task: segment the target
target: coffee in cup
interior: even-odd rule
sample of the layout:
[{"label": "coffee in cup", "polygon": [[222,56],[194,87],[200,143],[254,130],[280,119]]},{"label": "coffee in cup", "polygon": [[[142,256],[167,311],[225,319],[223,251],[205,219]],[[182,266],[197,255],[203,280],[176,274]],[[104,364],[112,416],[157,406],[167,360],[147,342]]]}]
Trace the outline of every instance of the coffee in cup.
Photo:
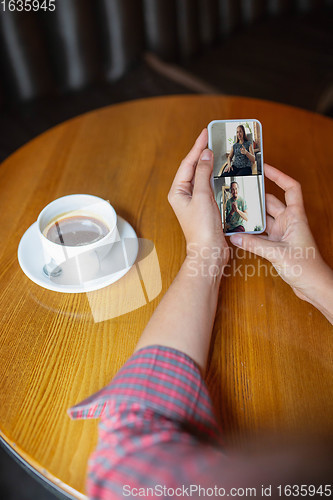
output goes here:
[{"label": "coffee in cup", "polygon": [[67,214],[48,224],[48,225],[43,232],[47,239],[56,244],[76,247],[89,244],[94,243],[105,237],[108,233],[109,229],[105,222],[92,216],[86,215],[77,215],[73,214]]},{"label": "coffee in cup", "polygon": [[50,277],[58,277],[63,271],[67,273],[66,280],[78,283],[83,283],[92,279],[96,276],[100,267],[100,261],[109,251],[118,234],[117,229],[117,216],[115,211],[108,201],[92,195],[78,195],[65,196],[52,202],[43,209],[38,218],[37,224],[45,255],[44,273]]}]

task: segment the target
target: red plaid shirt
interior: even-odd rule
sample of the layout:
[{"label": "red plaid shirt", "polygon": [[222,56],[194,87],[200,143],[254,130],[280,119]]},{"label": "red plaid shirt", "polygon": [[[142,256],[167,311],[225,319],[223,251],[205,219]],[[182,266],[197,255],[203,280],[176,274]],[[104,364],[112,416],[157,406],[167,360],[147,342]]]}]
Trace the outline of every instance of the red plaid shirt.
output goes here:
[{"label": "red plaid shirt", "polygon": [[160,346],[150,346],[140,350],[131,357],[108,385],[97,393],[69,410],[70,417],[74,419],[93,418],[100,418],[98,446],[89,460],[87,489],[91,499],[145,498],[169,498],[173,488],[179,494],[182,487],[184,495],[176,496],[188,496],[186,485],[206,484],[212,486],[216,483],[217,473],[224,459],[221,449],[221,432],[214,416],[212,405],[206,386],[196,363],[185,354],[174,349]]}]

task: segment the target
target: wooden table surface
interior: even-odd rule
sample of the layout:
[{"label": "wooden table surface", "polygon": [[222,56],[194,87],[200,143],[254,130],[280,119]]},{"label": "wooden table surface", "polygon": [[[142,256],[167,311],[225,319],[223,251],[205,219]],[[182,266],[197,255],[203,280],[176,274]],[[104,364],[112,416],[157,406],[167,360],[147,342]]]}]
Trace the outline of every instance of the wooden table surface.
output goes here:
[{"label": "wooden table surface", "polygon": [[[12,449],[44,476],[79,498],[83,497],[87,459],[97,443],[97,420],[70,421],[66,409],[101,388],[111,379],[131,354],[148,320],[177,273],[185,255],[185,241],[166,197],[180,161],[188,151],[202,128],[214,119],[258,118],[263,126],[263,159],[301,181],[310,224],[323,256],[333,266],[332,245],[333,228],[332,207],[333,180],[330,139],[333,135],[333,121],[319,115],[283,105],[253,99],[213,96],[177,96],[129,102],[97,110],[61,124],[28,143],[5,161],[0,168],[1,259],[0,282],[1,331],[0,336],[0,435]],[[269,265],[258,274],[258,266],[265,261],[248,256],[233,258],[230,278],[223,278],[215,324],[207,381],[228,442],[238,444],[249,436],[264,430],[281,431],[307,430],[333,434],[333,368],[332,357],[333,331],[327,320],[310,305],[299,300],[280,278],[271,275]],[[17,248],[23,233],[36,220],[41,209],[53,199],[72,193],[89,193],[108,199],[120,215],[130,222],[139,236],[153,242],[158,256],[162,280],[162,292],[150,302],[132,311],[114,318],[96,321],[92,313],[91,302],[107,308],[107,290],[85,294],[63,294],[40,288],[24,275],[17,261]],[[254,264],[255,276],[244,279],[237,270],[237,265]],[[267,182],[266,191],[282,194]]]}]

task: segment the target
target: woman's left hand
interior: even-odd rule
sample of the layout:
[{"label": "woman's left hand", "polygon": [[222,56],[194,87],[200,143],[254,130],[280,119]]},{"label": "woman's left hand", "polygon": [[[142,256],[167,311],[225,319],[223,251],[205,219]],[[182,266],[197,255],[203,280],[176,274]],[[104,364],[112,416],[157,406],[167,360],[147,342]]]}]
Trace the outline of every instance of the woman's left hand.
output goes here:
[{"label": "woman's left hand", "polygon": [[213,153],[209,149],[205,149],[207,145],[208,135],[207,129],[204,129],[197,139],[192,149],[181,163],[169,192],[168,199],[174,211],[184,233],[188,250],[193,249],[206,255],[210,252],[215,253],[219,250],[221,255],[223,254],[222,265],[226,264],[229,259],[229,248],[223,233],[221,217],[212,189],[210,181],[213,168]]},{"label": "woman's left hand", "polygon": [[240,150],[241,154],[246,155],[247,153],[247,151],[245,147],[243,145]]}]

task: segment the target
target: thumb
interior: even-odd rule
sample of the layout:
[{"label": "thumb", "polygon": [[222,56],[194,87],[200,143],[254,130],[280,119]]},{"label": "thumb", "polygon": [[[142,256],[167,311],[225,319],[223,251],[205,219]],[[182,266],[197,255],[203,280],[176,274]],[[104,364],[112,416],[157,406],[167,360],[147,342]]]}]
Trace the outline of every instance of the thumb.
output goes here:
[{"label": "thumb", "polygon": [[259,236],[247,234],[235,234],[230,237],[230,241],[236,246],[248,251],[257,255],[265,258],[272,263],[277,261],[278,251],[275,241],[273,246],[272,243],[267,236]]},{"label": "thumb", "polygon": [[197,165],[196,168],[194,181],[193,196],[195,196],[199,193],[207,193],[212,194],[212,190],[210,182],[213,166],[213,154],[211,150],[205,149],[202,153]]}]

